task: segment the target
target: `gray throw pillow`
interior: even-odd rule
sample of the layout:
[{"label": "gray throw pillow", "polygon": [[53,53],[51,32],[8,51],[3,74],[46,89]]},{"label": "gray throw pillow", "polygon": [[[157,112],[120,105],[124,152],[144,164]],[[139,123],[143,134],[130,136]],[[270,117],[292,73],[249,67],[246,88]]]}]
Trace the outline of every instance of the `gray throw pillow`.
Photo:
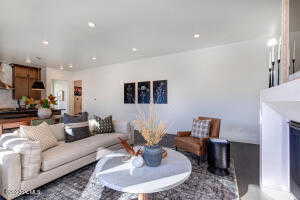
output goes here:
[{"label": "gray throw pillow", "polygon": [[65,113],[63,117],[63,123],[65,124],[76,123],[88,121],[88,113],[86,112],[84,112],[78,115],[70,115]]},{"label": "gray throw pillow", "polygon": [[96,134],[110,133],[114,132],[114,129],[112,120],[112,116],[110,116],[112,115],[108,116],[102,119],[101,117],[95,116],[96,122],[97,122],[96,129]]},{"label": "gray throw pillow", "polygon": [[88,137],[91,136],[89,129],[89,124],[86,120],[86,122],[74,123],[66,124],[65,127],[65,142],[67,143],[77,141]]}]

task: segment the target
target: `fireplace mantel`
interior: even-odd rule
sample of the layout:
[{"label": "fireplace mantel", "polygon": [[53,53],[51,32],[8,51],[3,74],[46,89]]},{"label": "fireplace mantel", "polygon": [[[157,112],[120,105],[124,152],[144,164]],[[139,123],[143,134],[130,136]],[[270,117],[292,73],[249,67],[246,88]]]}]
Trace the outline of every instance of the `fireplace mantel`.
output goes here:
[{"label": "fireplace mantel", "polygon": [[284,101],[279,101],[277,102],[267,102],[266,104],[270,106],[273,110],[280,114],[285,118],[292,121],[300,122],[300,101],[288,101],[282,102]]},{"label": "fireplace mantel", "polygon": [[290,193],[290,168],[289,161],[290,163],[289,154],[289,128],[288,121],[296,121],[300,122],[300,79],[296,79],[275,87],[263,90],[260,97],[260,125],[261,129],[260,140],[260,186],[263,191],[265,190],[273,199],[293,199],[293,197]]}]

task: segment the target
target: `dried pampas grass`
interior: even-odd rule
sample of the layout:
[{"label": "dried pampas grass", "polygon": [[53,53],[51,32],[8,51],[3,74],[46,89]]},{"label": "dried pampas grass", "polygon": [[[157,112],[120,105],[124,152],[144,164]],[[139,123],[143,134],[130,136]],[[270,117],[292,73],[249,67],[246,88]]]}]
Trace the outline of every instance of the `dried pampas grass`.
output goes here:
[{"label": "dried pampas grass", "polygon": [[167,124],[166,124],[159,120],[159,117],[157,112],[156,112],[154,104],[150,104],[149,107],[149,111],[148,116],[145,112],[139,111],[137,118],[137,120],[134,120],[133,123],[138,129],[141,134],[146,141],[146,145],[149,146],[157,145],[161,140],[167,133],[168,128]]}]

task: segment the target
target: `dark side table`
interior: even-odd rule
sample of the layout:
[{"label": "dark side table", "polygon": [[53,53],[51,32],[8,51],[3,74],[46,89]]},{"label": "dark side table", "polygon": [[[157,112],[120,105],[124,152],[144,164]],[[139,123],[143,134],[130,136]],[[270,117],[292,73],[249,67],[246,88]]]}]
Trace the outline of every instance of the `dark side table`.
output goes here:
[{"label": "dark side table", "polygon": [[207,161],[208,159],[208,171],[216,175],[222,176],[226,176],[230,174],[228,170],[230,166],[230,143],[228,140],[211,138],[208,142],[208,156]]}]

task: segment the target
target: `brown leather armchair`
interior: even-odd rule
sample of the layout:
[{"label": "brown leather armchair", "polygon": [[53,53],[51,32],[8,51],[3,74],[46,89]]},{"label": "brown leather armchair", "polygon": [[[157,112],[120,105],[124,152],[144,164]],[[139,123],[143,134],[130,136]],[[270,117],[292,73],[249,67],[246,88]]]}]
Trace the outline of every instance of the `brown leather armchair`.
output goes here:
[{"label": "brown leather armchair", "polygon": [[179,149],[196,154],[198,157],[198,165],[201,157],[205,157],[207,153],[207,142],[209,138],[219,138],[221,119],[214,118],[200,117],[197,119],[202,120],[211,120],[211,125],[210,130],[209,137],[205,138],[200,138],[192,137],[191,135],[191,131],[188,131],[178,132],[176,137],[175,138],[175,145],[176,151],[179,147]]}]

